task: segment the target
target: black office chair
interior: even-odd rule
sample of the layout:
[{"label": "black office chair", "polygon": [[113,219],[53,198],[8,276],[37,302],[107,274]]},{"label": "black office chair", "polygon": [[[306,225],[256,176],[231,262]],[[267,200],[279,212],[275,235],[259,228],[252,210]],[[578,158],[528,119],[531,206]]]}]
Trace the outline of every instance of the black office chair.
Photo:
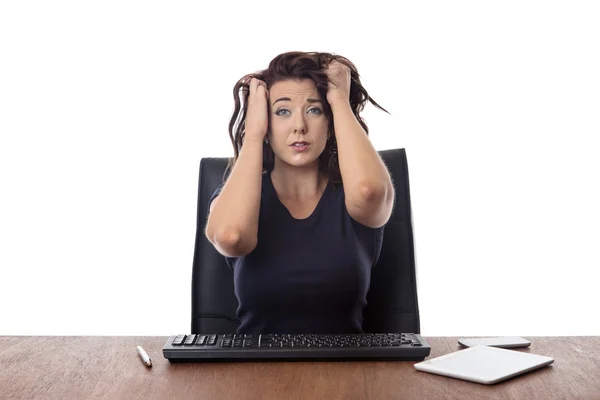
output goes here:
[{"label": "black office chair", "polygon": [[[363,331],[372,333],[393,332],[420,333],[420,324],[417,293],[408,168],[405,148],[378,151],[389,170],[396,189],[395,205],[391,219],[385,228],[382,249],[377,265],[373,268],[370,288],[367,298],[368,304],[364,311]],[[200,164],[196,238],[193,264],[192,287],[192,314],[191,333],[235,333],[240,323],[236,313],[238,302],[234,294],[233,274],[223,257],[206,238],[204,233],[208,210],[208,201],[221,181],[227,164],[227,158],[202,158]]]}]

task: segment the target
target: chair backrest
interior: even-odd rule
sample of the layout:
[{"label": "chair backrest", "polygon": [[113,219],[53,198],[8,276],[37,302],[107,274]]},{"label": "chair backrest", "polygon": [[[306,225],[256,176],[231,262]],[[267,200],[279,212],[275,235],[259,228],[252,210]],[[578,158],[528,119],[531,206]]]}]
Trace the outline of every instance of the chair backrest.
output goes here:
[{"label": "chair backrest", "polygon": [[[367,299],[368,304],[364,311],[363,331],[368,332],[399,332],[420,333],[420,323],[418,305],[408,168],[405,148],[378,151],[391,175],[396,191],[396,201],[391,219],[385,227],[383,245],[377,265],[372,270],[371,284]],[[208,201],[222,180],[227,164],[228,158],[203,158],[200,163],[196,237],[194,255],[192,280],[191,333],[235,333],[240,323],[236,313],[238,302],[234,294],[233,274],[223,257],[206,238],[204,233],[208,210]]]}]

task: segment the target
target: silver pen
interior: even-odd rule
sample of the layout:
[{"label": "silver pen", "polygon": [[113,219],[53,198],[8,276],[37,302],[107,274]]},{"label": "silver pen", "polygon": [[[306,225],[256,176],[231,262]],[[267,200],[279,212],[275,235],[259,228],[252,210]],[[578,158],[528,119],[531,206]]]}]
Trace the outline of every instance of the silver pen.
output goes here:
[{"label": "silver pen", "polygon": [[137,346],[137,352],[139,356],[147,367],[152,367],[152,363],[150,358],[141,346]]}]

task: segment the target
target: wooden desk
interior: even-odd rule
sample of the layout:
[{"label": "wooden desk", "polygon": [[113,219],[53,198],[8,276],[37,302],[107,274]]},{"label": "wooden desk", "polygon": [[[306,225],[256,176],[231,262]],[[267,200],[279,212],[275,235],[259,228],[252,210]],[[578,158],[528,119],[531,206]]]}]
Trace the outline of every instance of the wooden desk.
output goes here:
[{"label": "wooden desk", "polygon": [[[0,398],[84,399],[88,398],[127,399],[162,399],[185,398],[210,399],[382,399],[398,398],[477,399],[600,399],[600,337],[527,337],[533,344],[527,349],[518,350],[554,357],[556,361],[549,367],[493,385],[489,386],[421,372],[414,369],[414,361],[396,362],[326,362],[218,363],[172,364],[162,356],[162,348],[168,337],[111,337],[77,336],[55,337],[27,336],[0,336]],[[432,348],[431,358],[461,349],[455,337],[426,337]],[[152,358],[153,368],[146,367],[138,357],[135,349],[139,343]]]}]

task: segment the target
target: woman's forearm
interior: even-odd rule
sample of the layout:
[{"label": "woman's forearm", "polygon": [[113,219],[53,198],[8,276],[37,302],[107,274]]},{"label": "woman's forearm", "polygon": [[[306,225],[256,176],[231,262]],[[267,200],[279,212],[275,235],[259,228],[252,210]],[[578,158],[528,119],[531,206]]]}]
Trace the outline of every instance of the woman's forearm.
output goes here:
[{"label": "woman's forearm", "polygon": [[257,243],[258,225],[262,184],[263,150],[262,140],[251,138],[246,138],[240,151],[239,156],[219,196],[213,201],[214,207],[208,217],[206,232],[207,237],[211,242],[227,252],[229,256],[239,256],[247,254],[255,248]]},{"label": "woman's forearm", "polygon": [[366,202],[381,202],[394,190],[389,173],[381,158],[373,146],[366,133],[354,115],[348,101],[340,101],[331,103],[334,121],[334,126],[338,150],[339,165],[347,204],[355,204],[358,208]]}]

